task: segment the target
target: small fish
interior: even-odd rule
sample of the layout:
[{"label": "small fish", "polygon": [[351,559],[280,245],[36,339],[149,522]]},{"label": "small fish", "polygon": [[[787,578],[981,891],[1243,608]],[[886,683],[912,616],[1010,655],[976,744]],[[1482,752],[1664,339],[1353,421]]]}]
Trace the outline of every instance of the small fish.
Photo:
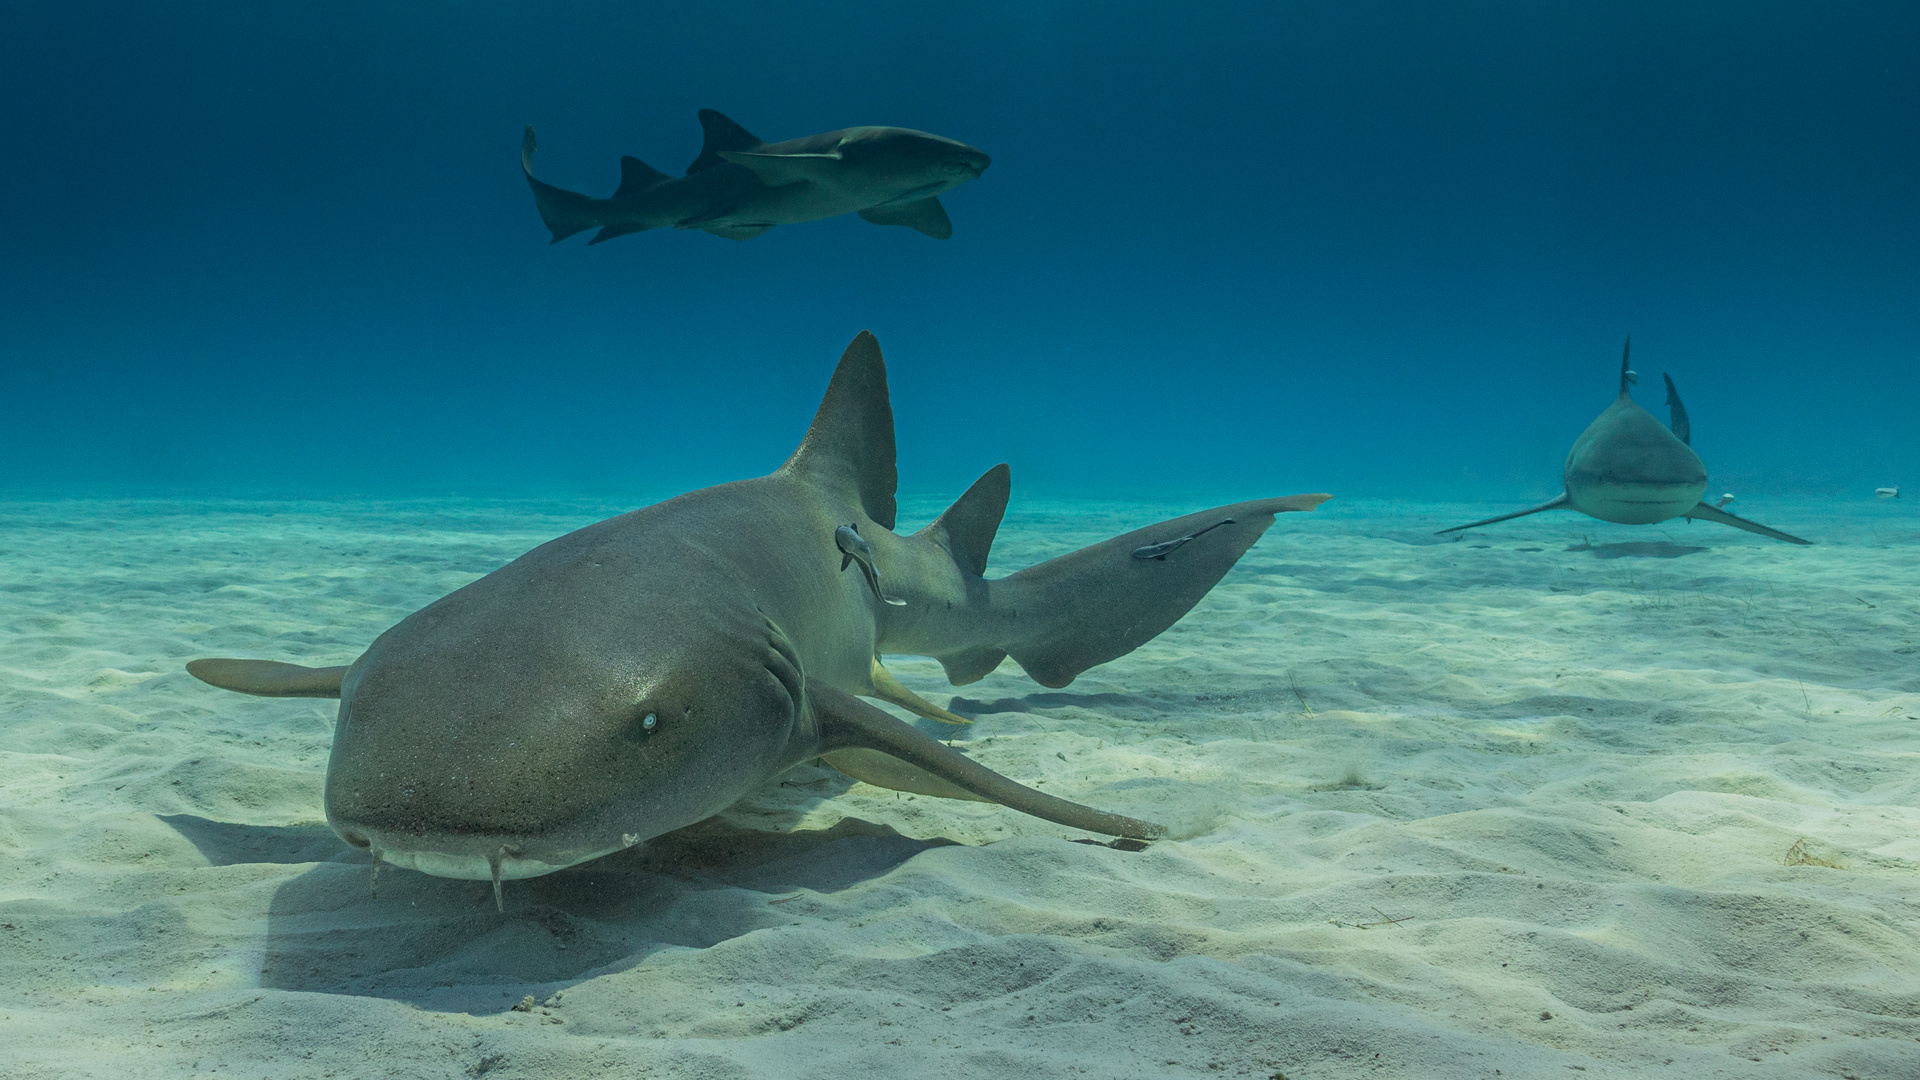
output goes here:
[{"label": "small fish", "polygon": [[1883,499],[1899,498],[1899,489],[1897,485],[1892,487],[1881,487],[1876,489],[1874,493],[1876,498]]},{"label": "small fish", "polygon": [[857,562],[876,599],[891,606],[906,606],[906,601],[886,596],[882,590],[877,572],[872,563],[873,549],[872,544],[858,533],[856,524],[840,525],[835,531],[835,543],[843,555],[841,571],[845,571],[850,564]]},{"label": "small fish", "polygon": [[1721,494],[1715,504],[1715,508],[1721,508],[1736,499],[1734,493],[1729,492]]},{"label": "small fish", "polygon": [[1134,549],[1131,554],[1134,559],[1165,561],[1170,554],[1208,532],[1223,526],[1235,523],[1234,519],[1228,518],[1193,533],[1163,542],[1149,545]]}]

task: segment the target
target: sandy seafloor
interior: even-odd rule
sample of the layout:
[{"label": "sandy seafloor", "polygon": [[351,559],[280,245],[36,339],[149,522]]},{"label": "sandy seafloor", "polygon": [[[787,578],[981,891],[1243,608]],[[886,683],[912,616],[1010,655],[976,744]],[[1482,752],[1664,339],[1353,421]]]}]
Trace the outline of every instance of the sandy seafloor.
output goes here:
[{"label": "sandy seafloor", "polygon": [[[1509,506],[1339,502],[1285,517],[1198,609],[1158,640],[1058,691],[1037,687],[1010,663],[950,700],[978,722],[955,743],[984,764],[1058,795],[1173,825],[1175,837],[1136,854],[1071,842],[1079,833],[993,806],[895,795],[811,766],[709,825],[550,877],[510,884],[499,915],[486,885],[386,869],[373,899],[365,859],[323,825],[320,798],[334,703],[227,695],[193,681],[181,664],[203,654],[342,664],[400,616],[548,538],[622,507],[450,499],[423,503],[79,502],[0,504],[0,1077],[146,1077],[1039,1077],[1920,1077],[1920,509],[1907,502],[1736,504],[1736,509],[1819,542],[1802,549],[1708,524],[1618,528],[1566,512],[1510,522],[1443,544],[1426,534]],[[1040,503],[1017,496],[993,560],[997,572],[1196,506]],[[890,664],[937,703],[953,694],[931,660]],[[909,500],[903,524],[926,520],[940,503]]]}]

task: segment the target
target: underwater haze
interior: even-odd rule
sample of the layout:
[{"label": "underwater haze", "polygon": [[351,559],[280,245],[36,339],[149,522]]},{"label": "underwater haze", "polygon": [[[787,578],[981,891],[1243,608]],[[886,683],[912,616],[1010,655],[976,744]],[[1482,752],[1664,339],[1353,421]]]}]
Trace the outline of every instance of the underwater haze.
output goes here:
[{"label": "underwater haze", "polygon": [[[0,489],[20,495],[658,495],[772,469],[796,440],[833,359],[856,330],[874,329],[889,354],[906,491],[952,492],[1001,459],[1026,493],[1243,497],[1277,490],[1504,501],[1553,495],[1567,444],[1611,397],[1618,348],[1633,333],[1639,367],[1677,379],[1717,492],[1858,497],[1916,475],[1920,342],[1920,9],[1906,3],[1232,4],[991,3],[952,8],[891,4],[120,4],[9,3],[0,54],[9,166],[0,177]],[[944,196],[955,230],[947,242],[846,217],[777,229],[746,243],[672,230],[550,247],[515,158],[523,124],[540,130],[539,175],[563,188],[610,195],[623,153],[677,176],[700,148],[696,110],[713,107],[773,141],[862,123],[916,127],[983,148],[994,160],[984,177]]]},{"label": "underwater haze", "polygon": [[1912,1080],[1920,1074],[1920,165],[1920,3],[1899,2],[620,3],[0,2],[0,662],[0,1080],[846,1080],[1646,1080]]}]

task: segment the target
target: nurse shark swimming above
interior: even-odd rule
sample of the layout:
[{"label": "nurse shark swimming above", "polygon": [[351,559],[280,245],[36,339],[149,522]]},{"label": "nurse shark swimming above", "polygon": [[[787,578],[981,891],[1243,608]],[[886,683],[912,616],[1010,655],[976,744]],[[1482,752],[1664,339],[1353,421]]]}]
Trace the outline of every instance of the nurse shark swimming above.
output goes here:
[{"label": "nurse shark swimming above", "polygon": [[[399,621],[348,666],[317,668],[255,660],[201,659],[188,666],[198,679],[247,694],[341,699],[324,792],[327,820],[346,841],[385,862],[445,877],[495,881],[544,875],[708,818],[814,757],[866,783],[930,796],[991,801],[1076,829],[1143,840],[1163,834],[1160,826],[1064,801],[1011,781],[865,701],[864,694],[948,724],[968,721],[913,694],[880,664],[881,653],[934,656],[955,685],[980,680],[1010,655],[1040,684],[1062,688],[1087,669],[1133,651],[1184,616],[1284,512],[1312,510],[1330,496],[1307,494],[1238,503],[1172,519],[989,581],[983,575],[1010,490],[1007,466],[993,467],[934,522],[913,535],[896,535],[896,450],[884,364],[874,336],[862,332],[847,349],[800,446],[774,474],[702,489],[586,527],[549,542]],[[1137,557],[1158,544],[1166,558]]]},{"label": "nurse shark swimming above", "polygon": [[874,224],[905,226],[940,240],[951,237],[952,224],[937,196],[980,176],[992,161],[984,152],[954,140],[904,128],[863,126],[769,144],[712,109],[698,113],[706,136],[701,152],[682,177],[670,177],[629,156],[621,158],[621,182],[611,198],[601,199],[556,187],[534,178],[530,167],[537,140],[531,125],[523,133],[521,164],[553,244],[592,227],[600,229],[590,243],[665,226],[700,230],[734,240],[749,240],[778,225],[802,223],[853,213]]}]

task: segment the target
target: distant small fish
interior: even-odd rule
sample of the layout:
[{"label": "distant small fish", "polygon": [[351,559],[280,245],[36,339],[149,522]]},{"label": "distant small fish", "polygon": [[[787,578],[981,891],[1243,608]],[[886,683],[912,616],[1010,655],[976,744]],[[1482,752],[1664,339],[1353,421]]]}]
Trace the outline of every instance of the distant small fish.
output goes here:
[{"label": "distant small fish", "polygon": [[835,531],[835,543],[843,555],[841,569],[843,573],[851,563],[857,563],[877,600],[892,606],[906,606],[906,601],[886,596],[882,589],[877,572],[872,563],[873,549],[872,543],[860,535],[855,524],[841,525]]},{"label": "distant small fish", "polygon": [[1720,508],[1735,500],[1735,494],[1730,492],[1721,494],[1715,504],[1715,508]]},{"label": "distant small fish", "polygon": [[1883,499],[1899,498],[1899,489],[1897,485],[1892,487],[1881,487],[1876,489],[1874,493],[1876,498]]},{"label": "distant small fish", "polygon": [[1170,554],[1208,532],[1223,526],[1235,523],[1234,519],[1228,518],[1193,533],[1163,542],[1149,545],[1134,549],[1131,554],[1134,559],[1165,561]]}]

